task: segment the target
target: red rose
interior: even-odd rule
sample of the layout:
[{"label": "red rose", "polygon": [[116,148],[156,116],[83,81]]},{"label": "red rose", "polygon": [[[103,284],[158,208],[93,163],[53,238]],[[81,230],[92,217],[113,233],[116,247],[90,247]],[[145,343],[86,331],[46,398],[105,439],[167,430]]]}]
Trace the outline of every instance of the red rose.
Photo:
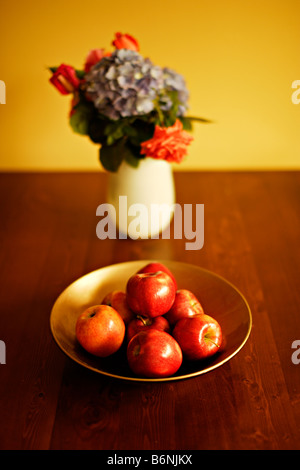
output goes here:
[{"label": "red rose", "polygon": [[53,74],[51,78],[50,77],[50,81],[60,92],[60,93],[65,95],[75,92],[79,87],[80,81],[77,76],[75,70],[72,66],[61,64]]},{"label": "red rose", "polygon": [[187,132],[183,130],[181,121],[177,119],[173,126],[167,127],[161,127],[156,125],[153,137],[141,144],[141,154],[144,154],[148,157],[165,160],[169,162],[175,162],[180,163],[187,153],[187,147],[193,139]]},{"label": "red rose", "polygon": [[94,49],[90,51],[86,59],[84,68],[85,72],[88,72],[91,68],[91,67],[97,63],[104,57],[111,55],[111,53],[109,52],[104,53],[104,49]]},{"label": "red rose", "polygon": [[135,51],[139,51],[139,45],[136,39],[128,34],[123,34],[119,32],[115,33],[115,40],[111,43],[118,49],[129,49]]}]

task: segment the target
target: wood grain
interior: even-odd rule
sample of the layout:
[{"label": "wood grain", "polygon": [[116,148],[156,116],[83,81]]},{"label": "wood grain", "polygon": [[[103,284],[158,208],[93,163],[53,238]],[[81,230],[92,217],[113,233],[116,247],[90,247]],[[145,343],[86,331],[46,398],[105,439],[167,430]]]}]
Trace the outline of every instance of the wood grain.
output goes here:
[{"label": "wood grain", "polygon": [[[96,236],[96,207],[104,201],[105,187],[105,173],[1,173],[0,178],[1,217],[0,234],[1,247],[0,256],[0,339],[6,343],[7,362],[0,366],[0,449],[186,450],[196,449],[300,449],[300,366],[291,362],[291,343],[300,337],[300,172],[177,172],[176,177],[177,202],[184,204],[203,203],[205,208],[205,246],[199,251],[185,250],[185,240],[98,240]],[[253,327],[249,340],[239,354],[219,368],[195,378],[172,383],[130,383],[95,374],[70,360],[58,348],[52,338],[49,326],[49,318],[52,305],[63,289],[80,276],[100,267],[123,261],[158,258],[192,263],[210,270],[226,278],[244,294],[250,305],[253,317]]]}]

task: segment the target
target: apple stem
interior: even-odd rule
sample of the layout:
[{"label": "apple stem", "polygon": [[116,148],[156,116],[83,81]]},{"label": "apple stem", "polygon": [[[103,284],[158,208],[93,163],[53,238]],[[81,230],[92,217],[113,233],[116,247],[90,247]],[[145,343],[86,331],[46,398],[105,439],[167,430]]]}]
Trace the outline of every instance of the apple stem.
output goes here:
[{"label": "apple stem", "polygon": [[146,318],[140,315],[137,315],[137,318],[141,320],[144,326],[148,326],[151,325],[152,322],[151,321],[149,318]]},{"label": "apple stem", "polygon": [[208,341],[209,341],[217,347],[218,347],[219,349],[220,345],[213,341],[209,338],[205,337],[205,340]]}]

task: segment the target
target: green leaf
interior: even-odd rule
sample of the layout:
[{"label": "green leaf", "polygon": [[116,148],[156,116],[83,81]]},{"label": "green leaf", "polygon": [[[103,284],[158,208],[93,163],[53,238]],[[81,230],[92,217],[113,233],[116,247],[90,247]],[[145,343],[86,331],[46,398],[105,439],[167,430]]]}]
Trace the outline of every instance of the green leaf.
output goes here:
[{"label": "green leaf", "polygon": [[104,132],[107,137],[107,145],[111,145],[122,138],[125,134],[124,133],[124,122],[121,118],[120,120],[112,121],[107,124]]},{"label": "green leaf", "polygon": [[73,113],[71,114],[69,122],[74,132],[83,135],[88,135],[90,118],[91,118],[91,110],[90,106],[87,105],[82,103],[79,103],[79,104],[75,106]]},{"label": "green leaf", "polygon": [[107,140],[107,137],[105,133],[107,122],[103,119],[95,117],[95,118],[92,117],[89,123],[88,130],[88,134],[90,139],[95,143],[105,144]]},{"label": "green leaf", "polygon": [[189,121],[194,121],[203,123],[207,124],[209,123],[213,123],[213,121],[203,118],[199,117],[189,116],[185,118],[191,120]]},{"label": "green leaf", "polygon": [[[166,90],[157,100],[155,103],[155,108],[157,112],[157,117],[156,124],[166,127],[172,126],[175,122],[177,118],[180,102],[178,98],[178,91],[172,90]],[[167,97],[167,102],[171,101],[172,105],[171,108],[166,111],[162,111],[161,107],[165,102]]]},{"label": "green leaf", "polygon": [[81,112],[77,111],[70,116],[70,123],[72,130],[76,133],[83,135],[87,135],[88,131],[88,124],[84,116]]},{"label": "green leaf", "polygon": [[190,119],[186,117],[182,116],[180,116],[179,119],[181,122],[183,126],[183,129],[187,131],[192,131],[193,129],[192,123]]},{"label": "green leaf", "polygon": [[82,70],[78,70],[76,69],[75,71],[77,76],[79,79],[83,79],[85,75],[85,72]]},{"label": "green leaf", "polygon": [[136,159],[133,154],[129,148],[126,144],[126,138],[122,138],[111,145],[103,145],[100,149],[100,161],[105,169],[112,172],[116,172],[124,159],[129,162],[133,162],[132,158]]},{"label": "green leaf", "polygon": [[136,168],[138,167],[142,158],[138,158],[133,155],[134,154],[128,153],[125,158],[126,162],[133,167]]},{"label": "green leaf", "polygon": [[146,141],[153,137],[153,135],[155,127],[154,123],[150,122],[140,119],[136,119],[134,123],[132,125],[132,132],[128,134],[127,133],[128,137],[129,144],[133,146],[138,148],[135,153],[138,151],[138,154],[140,151],[140,147],[141,143]]},{"label": "green leaf", "polygon": [[115,130],[107,135],[107,145],[111,145],[115,142],[121,139],[124,135],[124,130],[122,126],[120,125],[119,127],[115,128]]}]

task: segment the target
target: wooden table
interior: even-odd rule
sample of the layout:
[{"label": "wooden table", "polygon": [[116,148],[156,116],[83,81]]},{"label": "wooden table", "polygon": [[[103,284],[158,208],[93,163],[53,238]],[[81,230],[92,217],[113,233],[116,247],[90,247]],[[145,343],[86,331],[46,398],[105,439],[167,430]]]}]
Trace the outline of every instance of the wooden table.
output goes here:
[{"label": "wooden table", "polygon": [[[96,207],[104,201],[105,173],[90,173],[1,173],[0,178],[1,212],[0,339],[6,346],[6,364],[0,364],[0,448],[5,450],[40,449],[151,450],[174,450],[181,451],[207,449],[300,449],[300,364],[292,363],[292,343],[300,337],[300,172],[210,172],[176,173],[177,203],[203,203],[205,208],[205,246],[199,251],[185,251],[185,240],[99,240],[96,236]],[[93,270],[115,263],[139,259],[170,259],[198,265],[225,277],[244,294],[252,310],[253,326],[250,338],[240,352],[221,367],[198,377],[177,382],[155,383],[128,382],[100,375],[79,365],[64,355],[53,340],[49,326],[49,317],[55,299],[72,281]]]}]

